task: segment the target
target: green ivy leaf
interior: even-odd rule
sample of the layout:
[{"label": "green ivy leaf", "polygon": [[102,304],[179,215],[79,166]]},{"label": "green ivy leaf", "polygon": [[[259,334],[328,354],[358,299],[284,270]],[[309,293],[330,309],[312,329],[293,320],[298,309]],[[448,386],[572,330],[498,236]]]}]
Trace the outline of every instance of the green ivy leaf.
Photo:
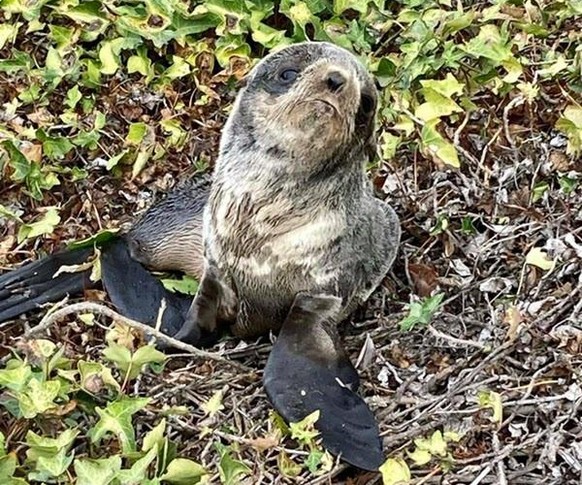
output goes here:
[{"label": "green ivy leaf", "polygon": [[181,279],[162,279],[160,280],[164,287],[168,290],[173,292],[177,292],[190,295],[195,295],[198,289],[199,284],[197,280],[192,277],[187,275],[183,275]]},{"label": "green ivy leaf", "polygon": [[145,48],[140,46],[137,50],[136,54],[129,57],[127,64],[128,73],[132,74],[137,72],[146,77],[146,83],[152,79],[154,75],[154,70],[152,61],[149,59],[147,51]]},{"label": "green ivy leaf", "polygon": [[462,112],[463,109],[455,103],[452,99],[448,98],[429,88],[422,89],[426,101],[415,109],[415,116],[424,121],[428,121],[438,119],[456,112]]},{"label": "green ivy leaf", "polygon": [[34,460],[39,456],[45,453],[53,454],[63,448],[67,449],[71,446],[78,435],[80,431],[73,429],[67,429],[55,438],[53,438],[42,436],[32,431],[28,431],[26,437],[26,443],[30,448],[30,449],[26,456]]},{"label": "green ivy leaf", "polygon": [[38,140],[42,142],[43,149],[43,153],[50,158],[54,160],[62,160],[75,146],[67,139],[63,137],[51,137],[46,134],[44,130],[39,129],[36,133]]},{"label": "green ivy leaf", "polygon": [[444,80],[421,80],[420,83],[424,89],[430,90],[437,93],[446,98],[450,98],[454,95],[462,95],[464,88],[464,84],[457,81],[457,80],[452,74],[448,73],[447,74]]},{"label": "green ivy leaf", "polygon": [[173,55],[172,58],[172,63],[169,68],[164,71],[163,76],[171,80],[180,78],[185,76],[190,73],[190,67],[188,63],[181,57]]},{"label": "green ivy leaf", "polygon": [[118,454],[107,458],[95,459],[76,459],[74,463],[74,468],[77,478],[76,485],[110,485],[121,468],[121,458]]},{"label": "green ivy leaf", "polygon": [[121,37],[116,39],[105,41],[101,44],[99,51],[99,58],[101,62],[101,66],[100,71],[102,74],[109,75],[115,74],[120,66],[119,60],[119,56],[122,50],[131,49],[135,47],[140,43],[140,39],[130,38],[125,38]]},{"label": "green ivy leaf", "polygon": [[75,40],[75,36],[76,30],[65,26],[50,24],[49,28],[51,35],[52,40],[57,44],[57,50],[63,50],[72,45]]},{"label": "green ivy leaf", "polygon": [[200,482],[203,477],[207,476],[207,471],[199,464],[191,460],[180,458],[176,458],[170,462],[166,471],[159,479],[172,483],[183,485],[193,485]]},{"label": "green ivy leaf", "polygon": [[133,354],[124,346],[115,343],[111,343],[104,349],[103,354],[106,359],[114,362],[117,367],[125,373],[130,380],[135,379],[141,372],[143,367],[148,364],[156,363],[161,363],[165,361],[167,357],[161,352],[157,350],[152,346],[148,345],[141,347]]},{"label": "green ivy leaf", "polygon": [[315,438],[319,435],[319,431],[314,426],[320,416],[320,411],[316,410],[297,423],[289,423],[289,427],[291,434],[291,438],[298,440],[299,443],[305,446],[309,446],[313,445]]},{"label": "green ivy leaf", "polygon": [[502,62],[512,58],[511,45],[507,38],[501,35],[497,26],[492,24],[486,24],[481,27],[478,35],[467,42],[462,47],[466,52],[475,57],[480,57],[489,59],[495,62],[496,65],[501,65]]},{"label": "green ivy leaf", "polygon": [[36,463],[36,471],[28,475],[31,478],[40,481],[44,481],[48,478],[57,478],[64,474],[72,463],[74,458],[73,454],[68,455],[66,448],[61,448],[57,453],[52,456],[40,455]]},{"label": "green ivy leaf", "polygon": [[17,240],[20,243],[25,240],[35,238],[44,235],[52,234],[55,228],[60,221],[60,217],[58,213],[58,209],[55,207],[48,207],[41,219],[33,223],[24,224],[19,228]]},{"label": "green ivy leaf", "polygon": [[118,165],[118,164],[127,153],[129,153],[129,149],[124,150],[118,154],[112,157],[107,161],[106,166],[107,170],[111,170]]},{"label": "green ivy leaf", "polygon": [[170,134],[169,138],[167,140],[167,144],[171,146],[179,147],[183,146],[187,138],[187,133],[181,126],[179,120],[175,119],[170,119],[166,120],[161,120],[160,125],[164,131]]},{"label": "green ivy leaf", "polygon": [[[559,182],[561,189],[562,190],[564,194],[569,195],[573,193],[576,189],[579,183],[577,179],[571,177],[565,176],[559,178]],[[0,209],[0,214],[1,212],[1,207]]]},{"label": "green ivy leaf", "polygon": [[36,379],[31,379],[28,384],[27,388],[18,396],[19,405],[21,413],[24,418],[31,419],[55,407],[54,401],[57,397],[61,389],[61,383],[57,380],[53,380],[42,382]]},{"label": "green ivy leaf", "polygon": [[0,387],[4,387],[17,393],[21,392],[28,386],[28,382],[32,375],[32,371],[31,366],[22,361],[11,361],[11,367],[7,367],[3,369],[0,369]]},{"label": "green ivy leaf", "polygon": [[231,456],[232,448],[229,446],[225,446],[220,443],[216,442],[215,447],[220,454],[221,458],[218,466],[220,478],[223,485],[235,485],[241,482],[241,477],[250,474],[251,470],[247,465],[240,461],[235,459]]},{"label": "green ivy leaf", "polygon": [[11,453],[0,457],[0,482],[4,484],[8,479],[12,478],[13,475],[18,465],[18,461],[15,453]]},{"label": "green ivy leaf", "polygon": [[567,153],[573,155],[582,153],[582,107],[572,105],[566,108],[556,124],[556,128],[566,134],[568,138]]},{"label": "green ivy leaf", "polygon": [[439,122],[439,119],[432,119],[423,126],[421,134],[422,148],[426,155],[427,155],[439,162],[450,166],[454,168],[460,168],[460,162],[455,147],[449,142],[444,139],[437,130],[436,127]]},{"label": "green ivy leaf", "polygon": [[1,145],[7,153],[9,166],[13,169],[13,173],[11,179],[17,182],[22,181],[30,174],[31,168],[31,163],[22,153],[11,140],[6,140],[1,143]]},{"label": "green ivy leaf", "polygon": [[105,409],[98,407],[94,408],[100,418],[97,424],[90,430],[89,435],[93,443],[97,443],[109,432],[113,433],[119,440],[124,453],[129,453],[135,451],[135,432],[133,428],[131,419],[134,414],[145,407],[150,402],[150,398],[130,398],[124,397],[119,400],[108,404]]},{"label": "green ivy leaf", "polygon": [[164,434],[166,426],[166,422],[165,418],[160,421],[161,422],[146,434],[143,440],[142,451],[146,452],[150,450],[156,446],[162,450],[165,439]]},{"label": "green ivy leaf", "polygon": [[434,314],[438,309],[444,297],[444,293],[440,293],[434,296],[425,298],[420,302],[413,302],[410,306],[409,315],[400,322],[400,331],[410,331],[416,324],[424,325],[428,325],[430,322]]},{"label": "green ivy leaf", "polygon": [[366,14],[368,10],[368,4],[371,2],[368,0],[333,0],[333,10],[336,15],[340,15],[344,12],[349,9],[356,11],[362,14]]},{"label": "green ivy leaf", "polygon": [[121,485],[128,485],[141,484],[147,477],[147,470],[150,465],[155,459],[158,451],[157,446],[154,446],[147,454],[135,462],[129,470],[122,470],[118,472],[116,477],[119,481]]},{"label": "green ivy leaf", "polygon": [[137,373],[130,373],[130,378],[133,378],[133,374],[136,377],[144,366],[150,364],[160,364],[166,361],[167,357],[165,354],[156,349],[151,345],[146,345],[137,349],[137,350],[132,356],[133,367],[137,369]]},{"label": "green ivy leaf", "polygon": [[88,247],[96,245],[98,246],[104,243],[112,240],[116,238],[119,231],[119,229],[105,229],[88,238],[70,243],[67,245],[68,249],[76,249]]},{"label": "green ivy leaf", "polygon": [[147,124],[142,122],[136,122],[138,123],[133,123],[129,126],[129,130],[126,138],[126,142],[130,145],[139,146],[142,142],[148,130]]},{"label": "green ivy leaf", "polygon": [[312,475],[320,475],[323,473],[329,472],[333,467],[334,461],[330,454],[326,451],[316,449],[312,449],[309,453],[305,461],[305,465]]},{"label": "green ivy leaf", "polygon": [[11,24],[5,23],[0,25],[0,49],[3,49],[6,45],[14,43],[17,35],[20,28],[23,24],[20,22],[15,22]]}]

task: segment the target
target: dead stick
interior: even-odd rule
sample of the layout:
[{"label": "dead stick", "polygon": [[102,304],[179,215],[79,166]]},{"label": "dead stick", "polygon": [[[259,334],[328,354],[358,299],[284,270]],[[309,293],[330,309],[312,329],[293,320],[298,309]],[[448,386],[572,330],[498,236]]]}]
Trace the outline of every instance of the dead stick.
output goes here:
[{"label": "dead stick", "polygon": [[229,360],[217,353],[209,352],[202,350],[173,338],[149,326],[123,316],[106,306],[101,304],[90,302],[82,302],[69,305],[46,315],[39,324],[25,333],[23,337],[28,338],[34,335],[41,333],[66,316],[85,312],[94,313],[105,316],[142,331],[146,334],[152,335],[158,340],[197,357],[212,360],[223,363],[247,372],[253,370],[246,366],[237,362]]}]

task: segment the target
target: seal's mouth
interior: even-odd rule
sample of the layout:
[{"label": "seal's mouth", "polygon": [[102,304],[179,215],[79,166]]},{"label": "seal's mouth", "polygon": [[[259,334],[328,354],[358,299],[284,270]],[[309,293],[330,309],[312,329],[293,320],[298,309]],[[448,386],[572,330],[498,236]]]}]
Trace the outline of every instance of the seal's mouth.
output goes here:
[{"label": "seal's mouth", "polygon": [[303,100],[297,104],[302,105],[322,105],[326,107],[331,108],[336,115],[341,115],[340,109],[334,103],[329,100],[320,98],[313,98],[309,99]]}]

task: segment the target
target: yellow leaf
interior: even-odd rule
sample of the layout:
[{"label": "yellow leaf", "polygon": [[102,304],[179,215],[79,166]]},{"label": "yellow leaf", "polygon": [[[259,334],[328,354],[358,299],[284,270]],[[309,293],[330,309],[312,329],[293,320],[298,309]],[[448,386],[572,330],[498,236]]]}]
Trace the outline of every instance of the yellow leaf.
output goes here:
[{"label": "yellow leaf", "polygon": [[283,451],[277,456],[277,462],[278,468],[282,475],[288,478],[292,478],[296,477],[301,473],[302,469],[300,465],[296,463]]},{"label": "yellow leaf", "polygon": [[451,431],[447,431],[445,432],[444,433],[444,439],[448,442],[450,441],[455,442],[455,443],[460,441],[461,437],[457,432]]},{"label": "yellow leaf", "polygon": [[289,10],[289,14],[292,20],[296,21],[299,25],[304,25],[311,19],[312,15],[306,3],[302,2],[298,2],[296,5],[292,6]]},{"label": "yellow leaf", "polygon": [[78,317],[85,325],[92,326],[94,323],[95,317],[93,314],[89,313],[85,313],[83,314],[79,314]]},{"label": "yellow leaf", "polygon": [[60,217],[58,213],[58,209],[55,207],[48,207],[41,219],[33,223],[24,224],[19,228],[18,235],[18,244],[27,239],[32,239],[42,235],[51,234],[60,221]]},{"label": "yellow leaf", "polygon": [[220,390],[215,392],[211,398],[205,403],[201,405],[202,410],[210,417],[212,417],[225,407],[222,404],[223,392]]},{"label": "yellow leaf", "polygon": [[445,456],[447,452],[447,445],[444,439],[440,430],[436,430],[432,435],[430,441],[430,454],[440,456]]},{"label": "yellow leaf", "polygon": [[414,124],[413,120],[408,117],[404,115],[401,115],[398,120],[394,125],[394,129],[396,129],[404,132],[406,136],[410,136],[414,131]]},{"label": "yellow leaf", "polygon": [[490,407],[493,411],[493,415],[491,421],[498,423],[501,423],[503,415],[503,409],[501,395],[498,393],[491,391],[480,391],[478,395],[478,402],[481,407]]},{"label": "yellow leaf", "polygon": [[463,110],[452,100],[431,89],[424,89],[423,93],[426,101],[415,109],[415,116],[425,121],[428,121],[433,119],[437,119],[444,116],[448,116],[455,112],[462,112]]},{"label": "yellow leaf", "polygon": [[379,469],[382,475],[383,485],[405,485],[410,483],[411,478],[411,474],[407,464],[400,458],[389,458]]},{"label": "yellow leaf", "polygon": [[555,264],[555,261],[548,258],[547,254],[540,248],[532,248],[528,253],[526,257],[526,263],[537,267],[543,270],[547,271],[552,270]]},{"label": "yellow leaf", "polygon": [[298,422],[293,422],[289,423],[289,427],[291,434],[291,438],[296,440],[305,445],[312,443],[315,438],[319,435],[319,431],[314,426],[320,416],[320,410],[317,410],[307,416],[302,420]]},{"label": "yellow leaf", "polygon": [[454,145],[444,139],[436,129],[439,119],[428,121],[424,126],[421,133],[422,141],[421,149],[426,156],[431,156],[435,161],[435,162],[448,165],[454,168],[460,168],[460,162]]},{"label": "yellow leaf", "polygon": [[421,466],[426,464],[430,462],[431,458],[431,454],[426,450],[424,450],[417,448],[412,452],[407,454],[414,462],[417,466]]},{"label": "yellow leaf", "polygon": [[0,49],[2,49],[5,45],[10,44],[14,42],[17,36],[19,28],[22,26],[22,22],[17,22],[12,25],[8,24],[4,24],[0,25]]},{"label": "yellow leaf", "polygon": [[450,73],[448,73],[444,80],[424,80],[420,81],[423,88],[423,94],[426,89],[432,90],[449,99],[453,94],[462,94],[464,86],[464,84],[458,82],[454,76]]},{"label": "yellow leaf", "polygon": [[502,62],[502,66],[506,69],[507,73],[502,79],[504,82],[512,84],[516,82],[523,73],[523,69],[521,65],[517,59],[511,57],[506,60]]}]

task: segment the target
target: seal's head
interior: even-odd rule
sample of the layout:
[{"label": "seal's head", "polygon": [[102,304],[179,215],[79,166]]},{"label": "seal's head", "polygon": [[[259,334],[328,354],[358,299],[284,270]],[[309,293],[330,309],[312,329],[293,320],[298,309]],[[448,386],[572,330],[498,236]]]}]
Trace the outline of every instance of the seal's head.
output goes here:
[{"label": "seal's head", "polygon": [[247,135],[246,144],[257,144],[270,153],[277,154],[286,153],[298,162],[297,167],[307,164],[317,164],[354,150],[363,151],[373,144],[374,122],[377,100],[377,92],[370,74],[354,55],[345,49],[326,42],[306,42],[292,45],[270,54],[257,64],[248,75],[246,86],[240,93],[227,128],[239,139]]}]

